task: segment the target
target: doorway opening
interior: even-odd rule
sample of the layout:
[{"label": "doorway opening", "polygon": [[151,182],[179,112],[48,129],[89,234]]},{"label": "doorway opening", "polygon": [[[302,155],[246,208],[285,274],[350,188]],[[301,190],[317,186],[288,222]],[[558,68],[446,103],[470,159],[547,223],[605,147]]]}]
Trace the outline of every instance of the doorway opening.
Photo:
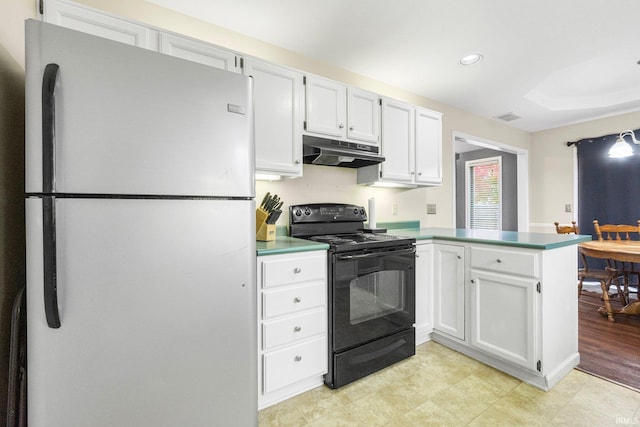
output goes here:
[{"label": "doorway opening", "polygon": [[453,221],[456,228],[472,228],[467,222],[469,215],[468,209],[469,183],[465,177],[467,172],[467,162],[475,162],[483,159],[500,158],[502,179],[500,202],[501,206],[500,224],[498,229],[508,231],[520,231],[525,232],[529,230],[528,201],[528,150],[454,131],[453,136],[454,185],[453,206],[454,217]]}]

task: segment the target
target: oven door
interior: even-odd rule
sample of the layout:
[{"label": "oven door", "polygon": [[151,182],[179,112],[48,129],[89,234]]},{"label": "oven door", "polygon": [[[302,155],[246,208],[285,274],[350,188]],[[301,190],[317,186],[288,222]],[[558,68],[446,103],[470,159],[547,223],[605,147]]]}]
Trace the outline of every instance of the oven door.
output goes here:
[{"label": "oven door", "polygon": [[396,249],[384,248],[356,252],[336,253],[332,254],[332,318],[332,343],[334,352],[345,350],[394,333],[412,326],[415,321],[415,248],[411,245]]}]

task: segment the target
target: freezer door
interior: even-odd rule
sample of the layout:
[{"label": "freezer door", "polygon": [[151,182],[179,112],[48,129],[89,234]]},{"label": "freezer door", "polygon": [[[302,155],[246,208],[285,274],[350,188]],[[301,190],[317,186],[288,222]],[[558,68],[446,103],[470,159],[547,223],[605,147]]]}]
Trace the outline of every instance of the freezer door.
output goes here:
[{"label": "freezer door", "polygon": [[27,125],[26,162],[26,193],[43,193],[43,153],[51,147],[52,156],[45,156],[45,166],[52,164],[56,192],[61,193],[254,197],[254,166],[252,85],[249,77],[33,20],[26,23]]},{"label": "freezer door", "polygon": [[28,352],[28,417],[30,426],[257,426],[257,363],[254,211],[254,201],[56,199],[57,292],[61,326],[56,329],[47,326],[43,304],[42,202],[38,197],[26,200],[27,230]]}]

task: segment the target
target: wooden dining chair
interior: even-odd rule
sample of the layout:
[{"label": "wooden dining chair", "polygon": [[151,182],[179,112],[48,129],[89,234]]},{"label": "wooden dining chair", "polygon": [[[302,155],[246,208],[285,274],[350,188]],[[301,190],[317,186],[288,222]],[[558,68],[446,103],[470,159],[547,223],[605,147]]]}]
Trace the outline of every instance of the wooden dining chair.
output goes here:
[{"label": "wooden dining chair", "polygon": [[[618,224],[606,224],[600,225],[598,220],[593,220],[594,230],[599,241],[608,240],[623,241],[640,240],[640,220],[638,220],[636,225]],[[634,263],[626,262],[619,262],[607,260],[609,266],[617,270],[622,272],[623,276],[624,287],[622,291],[622,296],[623,304],[629,304],[629,285],[631,276],[636,278],[636,283],[640,288],[640,269]],[[639,291],[636,287],[636,293]]]},{"label": "wooden dining chair", "polygon": [[557,234],[579,234],[579,228],[576,224],[576,221],[571,221],[571,225],[560,225],[559,222],[554,222],[556,229]]},{"label": "wooden dining chair", "polygon": [[[578,269],[578,299],[582,294],[583,284],[585,280],[589,281],[592,280],[600,282],[603,292],[607,291],[607,300],[608,298],[608,291],[613,280],[619,280],[621,276],[621,273],[611,267],[609,261],[604,269],[595,269],[589,267],[587,258],[582,252],[580,255],[583,267]],[[579,234],[579,228],[576,223],[576,221],[571,221],[571,225],[560,225],[559,222],[554,222],[557,234]],[[621,291],[620,283],[617,283],[617,288]]]}]

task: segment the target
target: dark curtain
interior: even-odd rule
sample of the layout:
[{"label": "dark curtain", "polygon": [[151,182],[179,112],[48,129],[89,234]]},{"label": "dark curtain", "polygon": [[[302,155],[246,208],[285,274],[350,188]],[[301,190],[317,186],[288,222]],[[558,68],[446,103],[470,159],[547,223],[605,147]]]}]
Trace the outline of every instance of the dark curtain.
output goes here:
[{"label": "dark curtain", "polygon": [[[618,134],[594,138],[584,139],[577,142],[578,170],[578,224],[580,228],[580,234],[591,234],[594,238],[593,220],[598,220],[600,224],[630,224],[635,225],[640,218],[640,145],[633,144],[628,136],[624,139],[634,148],[634,155],[626,158],[608,158],[608,151],[615,142]],[[590,260],[590,267],[600,268],[604,265],[591,264]],[[635,134],[640,138],[640,132],[636,129]]]}]

